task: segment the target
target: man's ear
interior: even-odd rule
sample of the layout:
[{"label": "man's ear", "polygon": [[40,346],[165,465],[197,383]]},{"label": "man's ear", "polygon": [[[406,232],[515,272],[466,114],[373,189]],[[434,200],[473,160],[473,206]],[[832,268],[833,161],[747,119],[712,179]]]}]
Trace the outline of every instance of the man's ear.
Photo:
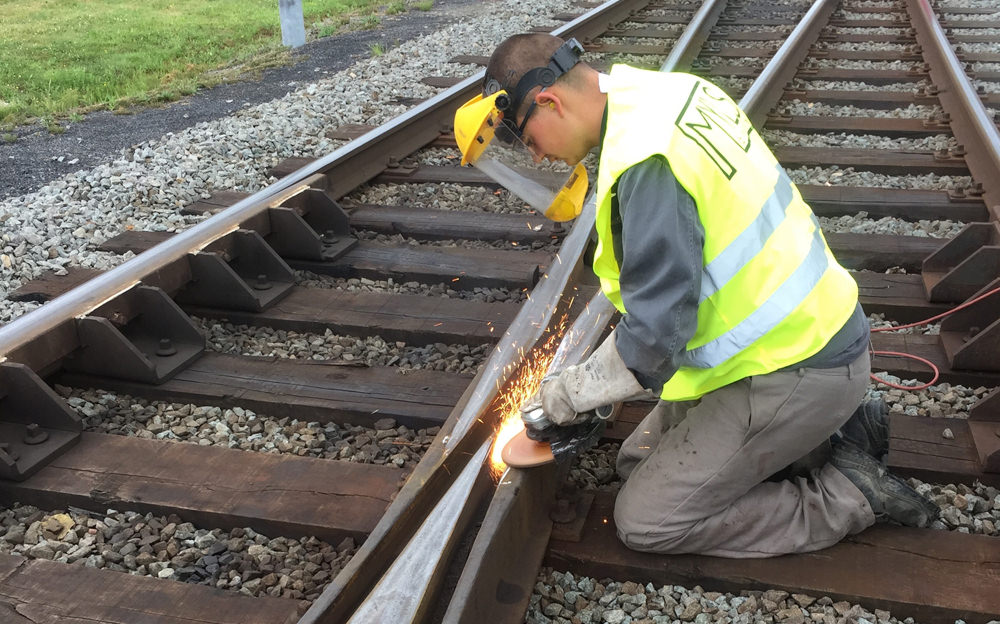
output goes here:
[{"label": "man's ear", "polygon": [[563,103],[559,94],[546,89],[537,94],[535,98],[536,105],[541,108],[548,108],[552,109],[562,117],[563,111]]}]

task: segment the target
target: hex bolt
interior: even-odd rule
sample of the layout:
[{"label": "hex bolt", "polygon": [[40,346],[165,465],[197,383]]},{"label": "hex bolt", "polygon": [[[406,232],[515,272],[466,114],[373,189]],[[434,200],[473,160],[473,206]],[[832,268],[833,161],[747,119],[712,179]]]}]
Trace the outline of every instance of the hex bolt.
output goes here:
[{"label": "hex bolt", "polygon": [[252,287],[256,290],[269,290],[272,286],[271,282],[268,279],[266,274],[258,274],[256,280],[252,283]]},{"label": "hex bolt", "polygon": [[979,333],[981,332],[981,328],[977,326],[970,326],[966,334],[962,339],[963,342],[967,342],[973,338]]},{"label": "hex bolt", "polygon": [[46,441],[49,437],[48,432],[42,430],[37,423],[31,423],[26,426],[26,430],[23,439],[23,443],[30,445],[36,445]]},{"label": "hex bolt", "polygon": [[158,342],[158,347],[155,352],[155,355],[162,357],[168,357],[176,354],[177,350],[174,346],[171,339],[168,337],[163,337]]}]

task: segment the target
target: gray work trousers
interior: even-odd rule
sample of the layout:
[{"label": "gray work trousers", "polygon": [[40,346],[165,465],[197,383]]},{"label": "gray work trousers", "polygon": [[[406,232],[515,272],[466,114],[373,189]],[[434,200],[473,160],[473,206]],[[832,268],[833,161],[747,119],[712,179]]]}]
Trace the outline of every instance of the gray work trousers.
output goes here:
[{"label": "gray work trousers", "polygon": [[853,413],[867,390],[870,360],[867,352],[850,365],[828,369],[799,369],[746,378],[711,392],[694,402],[659,403],[622,445],[616,467],[625,481],[616,501],[615,518],[619,538],[631,549],[663,553],[694,553],[739,558],[764,557],[822,549],[873,524],[876,519],[862,493],[830,463],[812,471],[809,476],[777,482],[763,481],[825,442]]}]

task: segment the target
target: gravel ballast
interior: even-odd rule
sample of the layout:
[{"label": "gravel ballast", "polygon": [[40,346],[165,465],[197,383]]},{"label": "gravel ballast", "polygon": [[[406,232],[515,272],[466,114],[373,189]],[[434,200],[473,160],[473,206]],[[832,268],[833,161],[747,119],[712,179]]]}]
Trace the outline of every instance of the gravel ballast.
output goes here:
[{"label": "gravel ballast", "polygon": [[[679,622],[748,624],[781,622],[785,624],[841,624],[847,622],[862,624],[919,624],[912,618],[833,599],[777,590],[757,591],[743,591],[738,595],[705,590],[700,585],[689,589],[679,585],[655,586],[651,584],[642,585],[631,581],[619,582],[606,579],[596,580],[546,568],[541,571],[532,595],[525,624],[675,624]],[[1000,620],[993,620],[987,624],[1000,624]]]},{"label": "gravel ballast", "polygon": [[15,504],[0,511],[0,553],[70,563],[133,574],[211,586],[253,596],[264,595],[313,601],[356,551],[354,540],[348,537],[335,547],[312,537],[299,539],[280,537],[270,538],[249,528],[209,529],[197,527],[175,515],[161,516],[109,509],[104,514],[77,509],[44,511],[33,506]]},{"label": "gravel ballast", "polygon": [[889,137],[877,135],[846,133],[820,133],[808,134],[776,129],[765,129],[762,135],[771,146],[839,147],[853,149],[873,149],[914,152],[931,152],[956,148],[959,144],[952,135],[940,134],[917,138],[903,137]]},{"label": "gravel ballast", "polygon": [[201,446],[217,446],[257,452],[303,456],[410,469],[417,464],[438,431],[438,427],[416,430],[399,425],[391,418],[381,418],[371,427],[333,423],[303,422],[289,418],[274,418],[238,406],[230,408],[152,401],[107,391],[73,389],[57,386],[57,390],[80,416],[86,431],[135,437],[197,444]]},{"label": "gravel ballast", "polygon": [[908,221],[894,217],[870,218],[866,212],[860,212],[853,215],[848,215],[837,217],[819,217],[823,231],[831,233],[854,233],[907,236],[938,238],[949,238],[954,236],[964,227],[965,223],[948,220],[928,220]]},{"label": "gravel ballast", "polygon": [[359,293],[376,292],[386,294],[406,294],[461,299],[484,302],[494,302],[507,301],[519,303],[527,299],[527,289],[517,290],[479,287],[469,290],[455,290],[447,283],[425,284],[414,281],[399,283],[390,278],[383,280],[374,280],[366,278],[338,278],[316,274],[306,271],[296,271],[296,284],[303,287],[339,290],[344,292]]},{"label": "gravel ballast", "polygon": [[400,341],[387,341],[375,335],[363,338],[335,334],[329,330],[321,334],[218,322],[194,317],[194,322],[200,322],[202,331],[207,337],[207,347],[214,352],[261,357],[261,356],[336,362],[359,366],[397,367],[402,371],[413,369],[425,369],[475,375],[493,345],[470,345],[435,343],[430,345],[412,346]]},{"label": "gravel ballast", "polygon": [[932,173],[911,175],[890,175],[855,169],[851,167],[842,168],[835,166],[829,167],[800,167],[786,169],[795,184],[817,184],[831,186],[875,187],[902,189],[944,190],[955,189],[968,189],[973,187],[973,179],[969,176],[958,176],[940,175]]}]

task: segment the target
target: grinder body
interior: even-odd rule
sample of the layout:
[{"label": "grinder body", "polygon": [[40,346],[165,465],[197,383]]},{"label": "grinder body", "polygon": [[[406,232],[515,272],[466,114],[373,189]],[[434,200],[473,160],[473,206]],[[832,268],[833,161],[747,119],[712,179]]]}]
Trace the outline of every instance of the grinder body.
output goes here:
[{"label": "grinder body", "polygon": [[528,467],[554,462],[561,464],[567,463],[582,452],[594,446],[600,439],[613,412],[613,407],[609,405],[579,414],[572,424],[560,426],[553,423],[546,417],[542,408],[537,406],[527,406],[521,415],[526,429],[514,436],[502,451],[502,458],[508,465],[516,467]]}]

